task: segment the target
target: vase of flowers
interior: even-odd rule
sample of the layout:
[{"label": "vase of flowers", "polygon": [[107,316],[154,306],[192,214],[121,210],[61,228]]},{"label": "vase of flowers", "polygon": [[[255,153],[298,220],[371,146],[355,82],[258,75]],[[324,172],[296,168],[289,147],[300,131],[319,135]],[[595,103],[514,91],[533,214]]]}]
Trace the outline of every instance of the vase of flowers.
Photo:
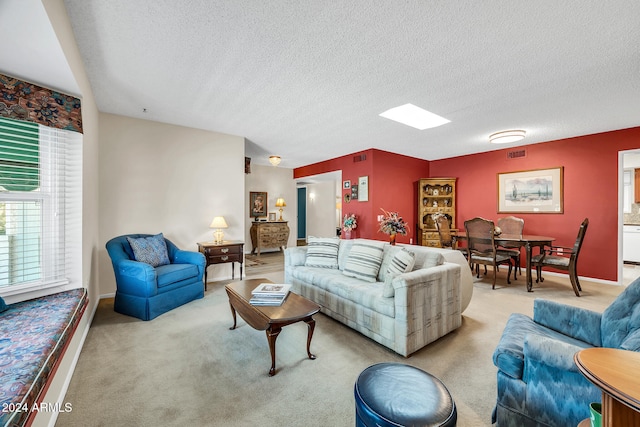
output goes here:
[{"label": "vase of flowers", "polygon": [[378,229],[382,232],[389,235],[391,245],[395,245],[396,235],[398,234],[405,235],[409,232],[409,227],[408,225],[399,214],[398,212],[388,212],[381,208],[384,214],[382,219],[379,223],[380,228]]},{"label": "vase of flowers", "polygon": [[356,229],[357,228],[357,224],[356,215],[354,214],[350,214],[348,215],[344,215],[342,228],[344,237],[346,239],[350,239],[352,230]]}]

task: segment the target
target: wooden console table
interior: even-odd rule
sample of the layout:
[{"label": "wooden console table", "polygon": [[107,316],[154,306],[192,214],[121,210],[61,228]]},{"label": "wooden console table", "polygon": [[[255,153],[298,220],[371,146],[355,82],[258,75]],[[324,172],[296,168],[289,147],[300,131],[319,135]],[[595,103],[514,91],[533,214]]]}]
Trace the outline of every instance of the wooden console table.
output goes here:
[{"label": "wooden console table", "polygon": [[211,264],[232,263],[232,279],[234,279],[234,263],[237,262],[240,264],[240,279],[242,279],[243,271],[243,250],[244,242],[238,241],[224,241],[218,245],[214,242],[197,243],[199,252],[204,254],[206,261],[205,271],[204,273],[205,291],[207,288],[207,269]]},{"label": "wooden console table", "polygon": [[251,254],[253,254],[257,251],[257,255],[260,256],[260,250],[267,248],[279,248],[282,252],[287,246],[290,230],[287,224],[287,221],[269,221],[267,222],[253,222],[250,231],[252,246]]},{"label": "wooden console table", "polygon": [[640,353],[626,350],[606,348],[590,348],[576,352],[574,360],[580,372],[591,382],[602,390],[602,427],[608,427],[615,426],[640,427],[640,381],[635,375],[640,369]]}]

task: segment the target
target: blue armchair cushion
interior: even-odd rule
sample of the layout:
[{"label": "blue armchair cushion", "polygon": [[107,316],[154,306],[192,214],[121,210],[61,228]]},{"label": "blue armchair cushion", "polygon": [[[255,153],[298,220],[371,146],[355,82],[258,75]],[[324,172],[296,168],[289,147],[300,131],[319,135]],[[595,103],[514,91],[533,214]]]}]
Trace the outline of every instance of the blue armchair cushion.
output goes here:
[{"label": "blue armchair cushion", "polygon": [[166,265],[163,265],[156,268],[157,278],[157,286],[159,288],[184,280],[192,278],[197,278],[199,273],[197,266],[192,264],[170,264]]},{"label": "blue armchair cushion", "polygon": [[640,286],[635,286],[629,285],[611,305],[603,312],[601,325],[602,343],[602,347],[618,348],[622,348],[630,350],[637,350],[640,343],[640,337],[637,332],[640,327]]},{"label": "blue armchair cushion", "polygon": [[0,299],[0,313],[5,311],[9,308],[8,307],[3,298],[1,296]]},{"label": "blue armchair cushion", "polygon": [[136,238],[128,237],[126,238],[132,248],[135,260],[149,264],[154,267],[156,267],[169,264],[170,262],[166,245],[165,240],[162,233],[153,236]]},{"label": "blue armchair cushion", "polygon": [[518,313],[513,313],[510,317],[497,347],[494,352],[493,357],[494,364],[505,374],[516,379],[523,379],[524,369],[524,364],[525,354],[524,345],[529,336],[537,335],[539,336],[553,339],[554,341],[576,346],[581,348],[585,348],[585,343],[548,328],[535,322],[528,316]]}]

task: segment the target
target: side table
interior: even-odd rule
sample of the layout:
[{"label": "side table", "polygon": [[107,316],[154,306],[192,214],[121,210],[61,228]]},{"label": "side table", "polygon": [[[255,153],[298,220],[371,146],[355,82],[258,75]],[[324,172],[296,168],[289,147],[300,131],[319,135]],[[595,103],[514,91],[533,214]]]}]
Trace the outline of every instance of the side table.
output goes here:
[{"label": "side table", "polygon": [[574,360],[580,372],[591,382],[602,390],[602,427],[608,427],[615,426],[640,427],[640,381],[634,374],[640,370],[640,353],[626,350],[607,348],[588,348],[575,353]]},{"label": "side table", "polygon": [[237,262],[240,264],[240,277],[242,280],[243,272],[243,260],[244,256],[243,251],[244,242],[240,241],[223,241],[222,243],[208,242],[197,243],[199,252],[204,254],[206,261],[204,276],[204,280],[205,290],[207,290],[207,270],[210,265],[226,263],[232,263],[232,279],[234,279],[234,263]]}]

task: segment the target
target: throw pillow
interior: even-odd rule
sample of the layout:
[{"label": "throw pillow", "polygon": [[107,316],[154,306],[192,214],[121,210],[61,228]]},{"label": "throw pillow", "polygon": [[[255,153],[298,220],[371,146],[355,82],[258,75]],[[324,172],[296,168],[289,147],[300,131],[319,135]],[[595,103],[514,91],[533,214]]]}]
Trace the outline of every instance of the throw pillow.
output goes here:
[{"label": "throw pillow", "polygon": [[305,266],[310,267],[316,267],[336,269],[338,268],[338,257],[339,239],[335,238],[328,238],[308,237],[308,245]]},{"label": "throw pillow", "polygon": [[400,274],[412,271],[415,263],[415,254],[404,249],[403,249],[396,252],[391,261],[387,269],[383,291],[383,297],[393,297],[395,293],[392,283],[393,279]]},{"label": "throw pillow", "polygon": [[171,263],[170,262],[165,241],[162,233],[148,237],[134,238],[126,237],[133,251],[135,260],[149,264],[155,267]]},{"label": "throw pillow", "polygon": [[0,313],[6,311],[8,308],[8,306],[2,297],[0,297]]},{"label": "throw pillow", "polygon": [[346,264],[343,273],[347,276],[357,278],[369,282],[376,282],[380,266],[382,262],[383,254],[384,242],[364,240],[356,240],[353,244],[348,256]]}]

